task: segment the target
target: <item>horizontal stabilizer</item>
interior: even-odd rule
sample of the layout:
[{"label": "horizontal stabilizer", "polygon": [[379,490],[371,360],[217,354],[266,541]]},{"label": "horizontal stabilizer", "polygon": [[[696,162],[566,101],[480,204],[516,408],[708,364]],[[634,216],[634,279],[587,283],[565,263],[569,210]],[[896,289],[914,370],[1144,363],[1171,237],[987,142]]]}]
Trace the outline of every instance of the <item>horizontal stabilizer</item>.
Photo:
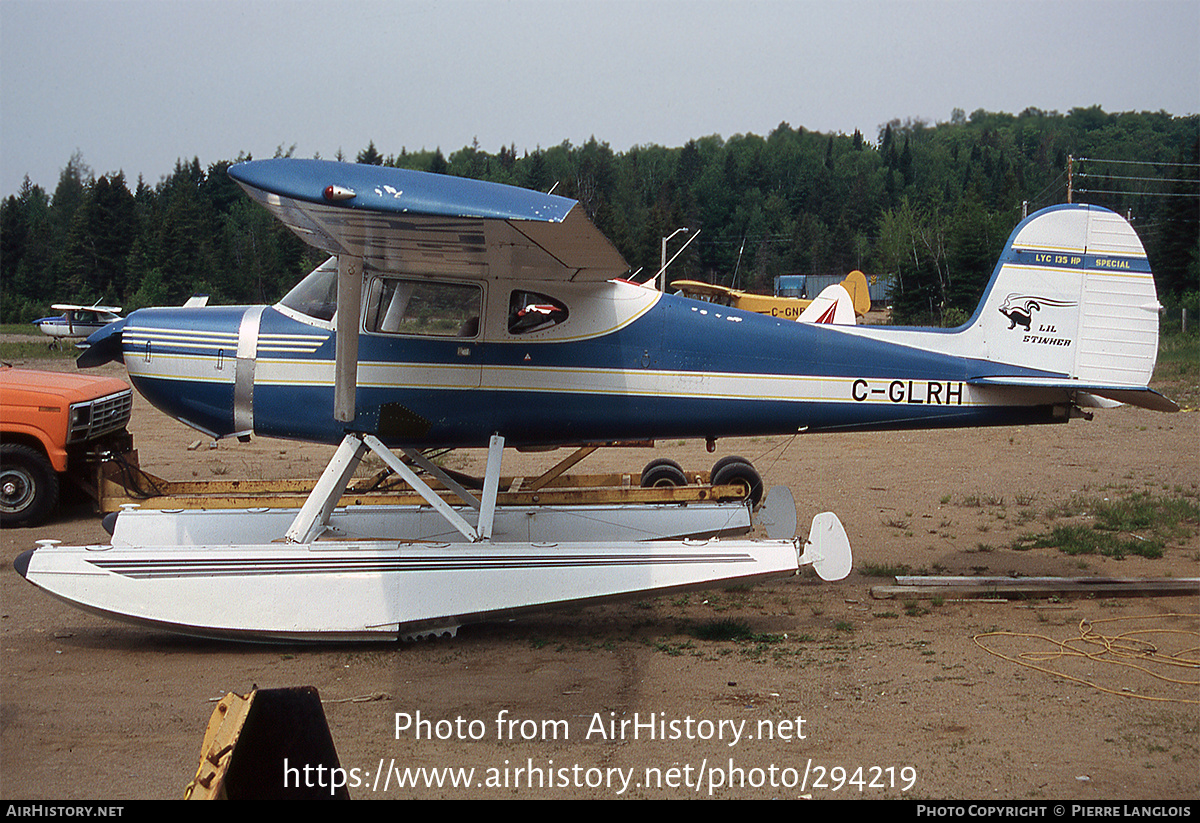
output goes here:
[{"label": "horizontal stabilizer", "polygon": [[1017,388],[1058,389],[1071,392],[1089,394],[1126,404],[1157,411],[1168,412],[1180,411],[1176,403],[1150,388],[1140,388],[1125,386],[1101,385],[1085,384],[1078,381],[1049,378],[1014,377],[985,377],[972,379],[967,381],[970,385],[981,386],[999,386]]}]

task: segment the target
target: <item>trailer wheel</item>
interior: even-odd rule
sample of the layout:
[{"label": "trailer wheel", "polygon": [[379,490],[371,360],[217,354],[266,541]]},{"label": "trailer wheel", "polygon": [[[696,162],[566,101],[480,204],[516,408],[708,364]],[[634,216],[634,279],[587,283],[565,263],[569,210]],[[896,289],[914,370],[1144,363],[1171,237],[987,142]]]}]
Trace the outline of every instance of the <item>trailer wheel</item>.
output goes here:
[{"label": "trailer wheel", "polygon": [[728,455],[717,460],[713,465],[710,471],[710,477],[716,475],[726,466],[730,464],[737,463],[752,465],[750,460],[740,455]]},{"label": "trailer wheel", "polygon": [[677,487],[687,485],[687,480],[683,470],[678,463],[668,458],[661,458],[652,461],[645,466],[641,474],[640,484],[642,488],[663,487]]},{"label": "trailer wheel", "polygon": [[761,500],[763,495],[763,485],[761,477],[757,471],[745,458],[730,456],[717,461],[711,473],[711,485],[743,485],[746,489],[746,498],[756,507]]},{"label": "trailer wheel", "polygon": [[39,451],[24,444],[0,444],[0,521],[3,525],[32,524],[46,517],[57,504],[59,489],[58,477],[48,459]]}]

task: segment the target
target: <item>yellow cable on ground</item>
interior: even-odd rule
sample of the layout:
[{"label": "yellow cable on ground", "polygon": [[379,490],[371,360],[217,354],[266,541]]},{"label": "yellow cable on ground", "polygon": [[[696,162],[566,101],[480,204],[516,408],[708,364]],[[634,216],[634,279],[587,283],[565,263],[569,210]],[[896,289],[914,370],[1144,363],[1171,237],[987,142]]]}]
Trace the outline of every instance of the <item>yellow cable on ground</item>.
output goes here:
[{"label": "yellow cable on ground", "polygon": [[[1010,632],[992,632],[976,635],[973,639],[980,648],[1002,659],[1110,694],[1152,701],[1200,704],[1200,699],[1160,697],[1113,690],[1040,664],[1068,658],[1078,658],[1132,668],[1163,682],[1200,687],[1200,675],[1193,679],[1178,679],[1161,672],[1176,669],[1200,672],[1200,632],[1180,629],[1135,629],[1113,636],[1101,635],[1095,628],[1100,624],[1121,621],[1174,618],[1200,618],[1198,614],[1166,614],[1146,616],[1109,618],[1091,621],[1085,618],[1080,621],[1078,637],[1061,642],[1039,635]],[[1055,650],[1047,652],[1025,652],[1013,657],[988,647],[983,640],[996,637],[1025,638],[1049,643]],[[1171,653],[1164,652],[1159,645],[1148,639],[1150,635],[1188,638],[1194,641],[1192,645]]]}]

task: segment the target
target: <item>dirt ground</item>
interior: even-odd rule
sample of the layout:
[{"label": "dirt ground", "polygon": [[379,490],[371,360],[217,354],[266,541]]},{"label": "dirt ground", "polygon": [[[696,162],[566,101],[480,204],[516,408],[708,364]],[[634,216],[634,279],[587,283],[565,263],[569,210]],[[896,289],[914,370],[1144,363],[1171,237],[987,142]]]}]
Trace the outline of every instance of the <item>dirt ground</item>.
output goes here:
[{"label": "dirt ground", "polygon": [[[1118,408],[1061,426],[720,441],[715,455],[696,442],[593,454],[577,471],[636,471],[652,457],[671,456],[688,469],[706,470],[718,456],[735,453],[752,459],[768,485],[787,484],[795,494],[803,534],[813,514],[828,509],[842,517],[854,548],[856,569],[846,581],[825,584],[809,573],[772,584],[534,615],[511,621],[464,627],[455,638],[400,644],[262,646],[195,640],[109,622],[56,601],[19,578],[10,561],[45,536],[71,544],[103,543],[108,538],[86,504],[65,507],[51,523],[1,532],[0,797],[11,799],[178,799],[197,768],[202,736],[216,700],[228,692],[304,685],[318,688],[352,798],[820,798],[1186,800],[1200,797],[1200,689],[1195,667],[1120,656],[1055,656],[1058,645],[1079,638],[1084,620],[1103,638],[1144,639],[1175,662],[1197,661],[1197,596],[878,599],[871,592],[896,574],[1200,578],[1200,553],[1195,522],[1168,538],[1162,558],[1069,555],[1056,548],[1013,549],[1017,537],[1047,533],[1071,500],[1121,499],[1143,493],[1195,503],[1200,485],[1200,415]],[[143,466],[168,479],[316,476],[333,448],[260,439],[187,449],[202,436],[154,411],[139,396],[131,426]],[[506,455],[505,473],[532,474],[564,454]],[[26,364],[67,371],[70,359]],[[459,786],[447,769],[473,769]],[[463,467],[481,466],[480,454],[466,454]],[[396,786],[405,773],[419,785]]]}]

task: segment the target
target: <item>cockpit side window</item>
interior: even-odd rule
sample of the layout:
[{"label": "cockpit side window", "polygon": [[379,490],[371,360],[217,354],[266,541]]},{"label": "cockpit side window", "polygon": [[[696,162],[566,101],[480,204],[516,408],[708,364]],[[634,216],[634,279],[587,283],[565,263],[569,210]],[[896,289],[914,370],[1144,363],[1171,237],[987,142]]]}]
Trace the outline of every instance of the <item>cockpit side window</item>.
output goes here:
[{"label": "cockpit side window", "polygon": [[280,304],[305,316],[324,321],[332,321],[337,307],[337,258],[331,258],[308,275],[284,296]]},{"label": "cockpit side window", "polygon": [[471,338],[478,336],[483,291],[479,286],[440,282],[435,280],[407,280],[378,277],[371,280],[364,318],[364,326],[367,331],[376,333]]},{"label": "cockpit side window", "polygon": [[508,321],[508,330],[510,334],[519,335],[547,329],[565,321],[569,313],[567,307],[560,301],[543,294],[525,291],[513,291],[511,294]]}]

